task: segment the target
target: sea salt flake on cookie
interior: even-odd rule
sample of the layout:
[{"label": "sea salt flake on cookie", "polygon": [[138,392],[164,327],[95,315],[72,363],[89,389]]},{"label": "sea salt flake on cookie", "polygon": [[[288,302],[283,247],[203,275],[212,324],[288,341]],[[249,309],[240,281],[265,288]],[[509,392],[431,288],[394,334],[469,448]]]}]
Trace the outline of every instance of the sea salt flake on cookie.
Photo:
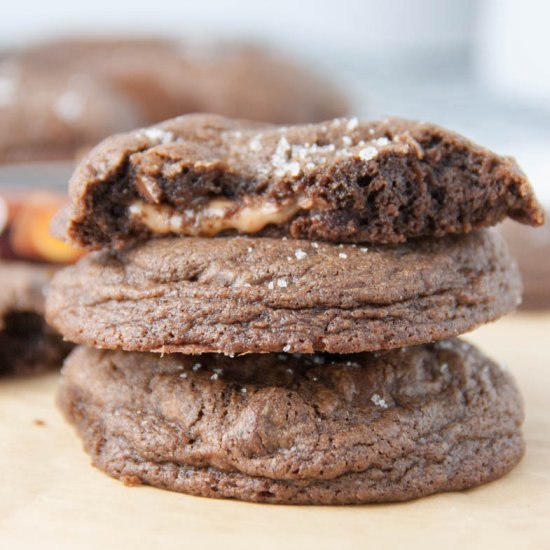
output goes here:
[{"label": "sea salt flake on cookie", "polygon": [[388,404],[387,403],[379,394],[375,393],[371,396],[371,401],[377,406],[381,408],[388,408]]},{"label": "sea salt flake on cookie", "polygon": [[378,151],[375,147],[371,146],[369,146],[360,150],[358,154],[359,158],[364,161],[368,161],[373,159],[377,157],[378,155]]}]

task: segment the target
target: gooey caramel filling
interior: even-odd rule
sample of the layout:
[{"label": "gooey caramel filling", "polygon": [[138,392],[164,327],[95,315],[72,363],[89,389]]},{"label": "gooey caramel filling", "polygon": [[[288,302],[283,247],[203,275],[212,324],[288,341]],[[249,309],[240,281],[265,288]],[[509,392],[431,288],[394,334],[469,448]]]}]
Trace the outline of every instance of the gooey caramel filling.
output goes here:
[{"label": "gooey caramel filling", "polygon": [[255,233],[260,231],[270,224],[284,224],[296,215],[300,210],[311,208],[311,203],[309,199],[302,199],[280,204],[267,200],[259,200],[253,203],[245,204],[227,199],[213,199],[200,208],[191,208],[180,211],[168,205],[157,205],[138,200],[129,205],[128,211],[131,219],[144,225],[155,234],[165,234],[172,233],[188,236],[211,237],[223,231],[233,229],[243,233]]}]

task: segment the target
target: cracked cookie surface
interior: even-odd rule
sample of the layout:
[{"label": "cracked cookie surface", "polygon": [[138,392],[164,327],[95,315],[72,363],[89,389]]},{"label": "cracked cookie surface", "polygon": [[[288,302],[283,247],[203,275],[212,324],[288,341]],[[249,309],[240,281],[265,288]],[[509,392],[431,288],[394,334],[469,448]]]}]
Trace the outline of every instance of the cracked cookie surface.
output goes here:
[{"label": "cracked cookie surface", "polygon": [[70,183],[71,205],[59,219],[58,234],[87,249],[122,245],[132,240],[175,235],[210,237],[235,233],[341,242],[396,244],[415,237],[467,233],[475,229],[492,226],[507,217],[531,225],[541,225],[544,217],[527,180],[513,159],[496,155],[457,134],[431,124],[396,119],[368,122],[342,118],[317,124],[283,127],[229,119],[212,115],[186,115],[152,127],[111,137],[100,144],[77,168]]},{"label": "cracked cookie surface", "polygon": [[453,340],[386,352],[342,356],[275,354],[231,358],[210,354],[198,358],[176,354],[161,358],[153,354],[104,351],[79,346],[68,358],[64,367],[58,402],[69,420],[75,425],[96,467],[130,484],[146,484],[195,495],[274,503],[331,504],[401,501],[443,491],[462,490],[496,479],[511,469],[523,455],[521,428],[523,413],[521,399],[511,376],[469,344]]},{"label": "cracked cookie surface", "polygon": [[419,240],[396,246],[377,246],[367,247],[264,238],[196,238],[158,239],[139,243],[124,251],[102,251],[93,253],[60,272],[52,283],[47,305],[48,321],[70,341],[101,348],[143,351],[196,353],[213,352],[236,354],[259,352],[302,352],[325,351],[335,353],[373,351],[435,341],[460,334],[515,309],[520,300],[521,288],[517,267],[509,257],[503,238],[494,230],[485,230],[464,236]]}]

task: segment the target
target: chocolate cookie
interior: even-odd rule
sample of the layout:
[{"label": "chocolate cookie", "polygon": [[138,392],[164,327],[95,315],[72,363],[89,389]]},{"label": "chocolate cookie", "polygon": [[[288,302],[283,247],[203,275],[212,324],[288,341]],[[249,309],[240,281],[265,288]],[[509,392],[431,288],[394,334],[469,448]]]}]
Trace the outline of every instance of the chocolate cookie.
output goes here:
[{"label": "chocolate cookie", "polygon": [[53,74],[35,71],[22,71],[16,64],[5,62],[0,65],[0,162],[11,163],[38,160],[72,159],[80,148],[93,145],[106,136],[118,131],[126,130],[141,125],[144,120],[127,100],[106,84],[81,74]]},{"label": "chocolate cookie", "polygon": [[190,112],[208,112],[276,123],[316,122],[348,113],[347,100],[332,84],[306,68],[256,46],[236,43],[179,41],[158,39],[116,38],[89,38],[74,40],[61,40],[39,45],[22,53],[21,62],[27,66],[42,67],[50,71],[69,70],[73,73],[84,72],[104,80],[138,106],[146,121],[155,122]]},{"label": "chocolate cookie", "polygon": [[517,224],[505,223],[502,227],[502,232],[509,246],[511,255],[517,260],[521,273],[524,286],[522,308],[526,310],[537,310],[550,309],[550,224],[548,220],[544,227],[536,229],[518,226]]},{"label": "chocolate cookie", "polygon": [[520,300],[521,290],[517,267],[510,258],[503,240],[496,230],[486,230],[463,236],[418,240],[397,246],[363,247],[278,239],[224,238],[210,239],[202,238],[159,239],[137,243],[127,250],[95,252],[57,274],[52,283],[47,305],[48,320],[70,341],[102,348],[142,351],[198,353],[306,352],[321,351],[345,353],[386,349],[433,341],[457,335],[515,309]]},{"label": "chocolate cookie", "polygon": [[540,225],[544,218],[527,180],[513,160],[496,155],[462,137],[433,125],[397,119],[360,123],[355,119],[337,119],[316,125],[281,127],[228,119],[210,115],[189,115],[146,129],[111,137],[98,146],[78,167],[70,183],[71,206],[62,229],[75,244],[90,248],[120,245],[130,240],[169,235],[212,236],[237,232],[341,242],[399,243],[413,237],[465,233],[477,228],[491,226],[508,216],[525,224]]},{"label": "chocolate cookie", "polygon": [[65,341],[46,324],[44,317],[44,291],[54,272],[54,269],[37,265],[12,262],[0,264],[0,374],[31,374],[54,367],[58,367],[73,346]]},{"label": "chocolate cookie", "polygon": [[187,47],[177,42],[162,40],[117,39],[92,39],[64,40],[43,44],[5,56],[0,66],[0,113],[3,123],[0,129],[0,162],[57,158],[72,158],[80,148],[94,145],[108,135],[190,112],[211,112],[279,123],[292,123],[317,121],[348,113],[346,100],[331,85],[305,69],[262,50],[238,45],[228,45]]},{"label": "chocolate cookie", "polygon": [[338,356],[249,355],[232,359],[210,354],[198,359],[182,355],[164,356],[77,348],[66,360],[58,402],[69,420],[74,423],[96,466],[128,484],[146,484],[195,495],[272,503],[333,504],[403,501],[443,491],[463,490],[496,479],[510,470],[522,457],[523,445],[520,429],[523,419],[521,399],[511,376],[467,343],[456,340],[381,353]]}]

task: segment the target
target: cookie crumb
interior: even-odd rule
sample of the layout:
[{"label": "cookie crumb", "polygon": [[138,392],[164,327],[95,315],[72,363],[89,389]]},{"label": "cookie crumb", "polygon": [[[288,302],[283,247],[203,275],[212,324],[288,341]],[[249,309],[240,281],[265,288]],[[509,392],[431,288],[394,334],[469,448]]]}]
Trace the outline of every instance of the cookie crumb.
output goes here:
[{"label": "cookie crumb", "polygon": [[44,420],[40,419],[34,419],[33,421],[34,425],[38,426],[39,427],[44,427],[46,426],[46,422]]},{"label": "cookie crumb", "polygon": [[120,478],[122,482],[125,486],[130,487],[138,486],[142,484],[140,479],[136,476],[132,475],[125,475],[120,477]]}]

